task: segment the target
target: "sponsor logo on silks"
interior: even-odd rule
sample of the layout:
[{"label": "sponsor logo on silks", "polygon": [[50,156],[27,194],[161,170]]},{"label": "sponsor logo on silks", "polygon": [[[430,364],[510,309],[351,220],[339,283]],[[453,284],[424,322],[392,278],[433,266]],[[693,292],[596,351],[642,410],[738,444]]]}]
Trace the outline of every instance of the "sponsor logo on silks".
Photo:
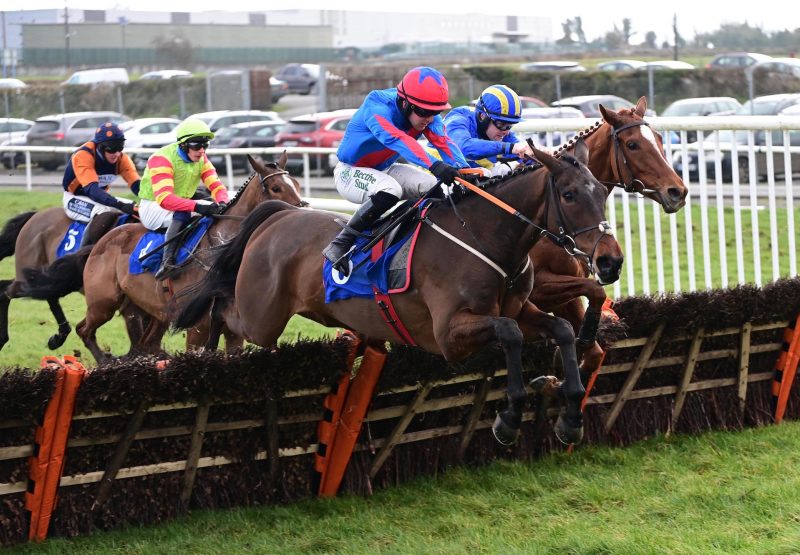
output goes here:
[{"label": "sponsor logo on silks", "polygon": [[351,167],[345,167],[342,171],[340,175],[340,179],[345,182],[349,180],[351,176]]},{"label": "sponsor logo on silks", "polygon": [[331,267],[331,276],[333,280],[337,285],[341,285],[345,284],[349,281],[350,277],[353,273],[353,265],[352,260],[347,260],[349,271],[347,276],[342,276],[340,272],[335,268]]},{"label": "sponsor logo on silks", "polygon": [[78,198],[73,197],[68,201],[67,206],[68,210],[85,217],[90,219],[94,204],[83,200]]},{"label": "sponsor logo on silks", "polygon": [[98,180],[99,184],[102,188],[107,189],[110,185],[117,177],[115,174],[103,174],[98,176]]}]

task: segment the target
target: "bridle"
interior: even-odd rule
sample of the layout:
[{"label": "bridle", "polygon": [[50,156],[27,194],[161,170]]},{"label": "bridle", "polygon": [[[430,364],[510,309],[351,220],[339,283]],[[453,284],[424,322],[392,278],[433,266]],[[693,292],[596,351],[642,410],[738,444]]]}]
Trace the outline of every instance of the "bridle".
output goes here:
[{"label": "bridle", "polygon": [[[261,177],[260,184],[265,191],[267,189],[266,185],[266,181],[271,178],[276,176],[285,175],[289,175],[288,171],[281,169],[277,169],[273,172]],[[300,202],[298,204],[294,204],[293,206],[300,207],[305,207],[309,204],[301,198]]]},{"label": "bridle", "polygon": [[[645,126],[650,127],[649,123],[643,120],[626,124],[617,129],[612,126],[611,135],[613,139],[614,154],[613,159],[616,166],[615,171],[618,182],[603,182],[604,185],[609,185],[623,188],[628,193],[652,194],[656,192],[655,190],[646,188],[644,183],[633,175],[626,158],[620,143],[619,133],[625,130],[641,126]],[[630,182],[625,182],[621,170],[624,165],[630,177]]]}]

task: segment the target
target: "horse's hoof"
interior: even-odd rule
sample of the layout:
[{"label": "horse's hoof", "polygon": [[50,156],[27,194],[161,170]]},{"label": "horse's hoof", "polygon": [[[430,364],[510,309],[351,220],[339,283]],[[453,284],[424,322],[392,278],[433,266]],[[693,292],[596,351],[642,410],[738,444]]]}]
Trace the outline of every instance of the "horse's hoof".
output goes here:
[{"label": "horse's hoof", "polygon": [[516,443],[520,434],[519,427],[514,427],[505,422],[501,414],[498,414],[493,424],[492,429],[495,439],[501,444],[505,446],[510,446]]},{"label": "horse's hoof", "polygon": [[580,443],[583,438],[584,433],[582,424],[575,426],[568,424],[563,414],[560,414],[554,427],[554,432],[558,440],[567,445]]},{"label": "horse's hoof", "polygon": [[63,345],[67,339],[68,333],[66,334],[57,334],[50,337],[48,341],[47,345],[50,350],[54,350],[57,349]]}]

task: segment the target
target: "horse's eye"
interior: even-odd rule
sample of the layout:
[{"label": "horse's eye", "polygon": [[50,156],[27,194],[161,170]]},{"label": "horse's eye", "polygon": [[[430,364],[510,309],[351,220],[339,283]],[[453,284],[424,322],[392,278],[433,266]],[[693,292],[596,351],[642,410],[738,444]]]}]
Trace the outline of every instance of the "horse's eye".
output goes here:
[{"label": "horse's eye", "polygon": [[570,202],[574,200],[575,196],[573,192],[569,191],[567,191],[562,195],[565,200]]},{"label": "horse's eye", "polygon": [[272,192],[277,193],[281,192],[281,187],[279,186],[274,186],[271,188]]},{"label": "horse's eye", "polygon": [[634,141],[628,141],[626,144],[627,148],[630,150],[637,150],[638,148],[638,144]]}]

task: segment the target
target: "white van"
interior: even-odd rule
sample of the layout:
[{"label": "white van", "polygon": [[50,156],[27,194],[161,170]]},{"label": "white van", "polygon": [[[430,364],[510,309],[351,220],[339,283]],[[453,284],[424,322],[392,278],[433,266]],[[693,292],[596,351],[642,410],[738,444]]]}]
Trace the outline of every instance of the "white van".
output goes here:
[{"label": "white van", "polygon": [[62,85],[92,85],[116,83],[125,84],[129,84],[129,76],[126,68],[104,68],[98,69],[83,70],[74,72],[70,78],[62,83]]}]

